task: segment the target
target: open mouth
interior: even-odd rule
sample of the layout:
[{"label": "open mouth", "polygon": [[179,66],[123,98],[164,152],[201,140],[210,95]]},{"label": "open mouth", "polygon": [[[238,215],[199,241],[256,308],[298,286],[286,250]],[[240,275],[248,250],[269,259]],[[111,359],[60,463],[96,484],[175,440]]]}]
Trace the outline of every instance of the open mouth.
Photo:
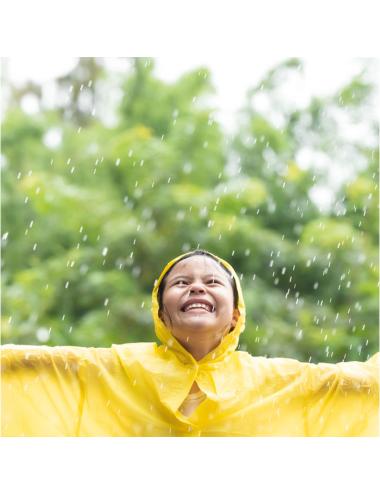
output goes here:
[{"label": "open mouth", "polygon": [[196,311],[204,311],[212,313],[215,312],[215,307],[210,303],[206,301],[188,301],[181,307],[181,311],[185,312]]}]

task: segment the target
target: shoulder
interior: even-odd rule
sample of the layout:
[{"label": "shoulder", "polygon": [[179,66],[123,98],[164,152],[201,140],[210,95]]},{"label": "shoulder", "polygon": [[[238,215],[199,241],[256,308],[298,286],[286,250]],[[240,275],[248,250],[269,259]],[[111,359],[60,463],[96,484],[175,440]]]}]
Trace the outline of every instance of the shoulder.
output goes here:
[{"label": "shoulder", "polygon": [[111,348],[112,354],[118,358],[124,361],[128,360],[131,361],[135,360],[139,360],[144,357],[148,356],[152,356],[156,355],[157,344],[152,342],[141,342],[139,343],[117,344],[113,344]]},{"label": "shoulder", "polygon": [[343,362],[336,364],[339,371],[340,380],[343,387],[358,389],[365,388],[378,388],[379,384],[379,371],[380,355],[378,352],[365,362],[354,361],[348,362]]},{"label": "shoulder", "polygon": [[304,377],[305,364],[295,359],[285,358],[271,358],[259,356],[253,356],[246,352],[235,352],[235,361],[242,370],[245,376],[250,376],[255,385],[259,384],[277,387],[281,387],[297,380],[302,381]]},{"label": "shoulder", "polygon": [[243,365],[252,367],[257,370],[274,376],[277,375],[284,375],[298,373],[304,370],[308,364],[299,361],[295,359],[287,358],[273,358],[258,356],[253,356],[247,352],[239,352],[235,352],[237,358]]}]

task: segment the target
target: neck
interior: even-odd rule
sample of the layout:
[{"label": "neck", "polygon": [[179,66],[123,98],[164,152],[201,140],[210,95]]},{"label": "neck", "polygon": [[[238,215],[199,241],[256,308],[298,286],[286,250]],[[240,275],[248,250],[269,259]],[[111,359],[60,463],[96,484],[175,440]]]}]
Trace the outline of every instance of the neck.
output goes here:
[{"label": "neck", "polygon": [[205,357],[209,353],[217,347],[220,343],[224,335],[223,334],[213,335],[198,335],[189,335],[185,337],[181,336],[174,335],[185,349],[198,361]]}]

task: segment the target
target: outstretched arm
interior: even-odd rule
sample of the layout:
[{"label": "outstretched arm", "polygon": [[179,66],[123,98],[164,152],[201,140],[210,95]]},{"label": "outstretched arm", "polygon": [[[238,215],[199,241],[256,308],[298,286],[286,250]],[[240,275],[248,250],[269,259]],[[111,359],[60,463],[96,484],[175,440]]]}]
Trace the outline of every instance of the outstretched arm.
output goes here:
[{"label": "outstretched arm", "polygon": [[77,347],[59,347],[6,345],[1,348],[2,377],[1,386],[2,395],[1,397],[2,413],[1,436],[76,436],[82,399],[81,385],[78,376],[78,370],[84,349]]},{"label": "outstretched arm", "polygon": [[307,430],[307,435],[314,436],[379,436],[379,352],[366,362],[344,362],[336,364],[308,364],[306,371],[308,390],[305,407]]}]

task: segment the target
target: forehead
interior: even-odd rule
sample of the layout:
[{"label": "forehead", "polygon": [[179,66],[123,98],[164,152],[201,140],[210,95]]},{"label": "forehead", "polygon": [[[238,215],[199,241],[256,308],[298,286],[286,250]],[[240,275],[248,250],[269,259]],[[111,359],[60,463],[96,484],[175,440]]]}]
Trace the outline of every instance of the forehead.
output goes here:
[{"label": "forehead", "polygon": [[168,275],[168,279],[181,274],[188,275],[201,273],[206,275],[211,274],[223,276],[228,279],[228,275],[224,269],[220,266],[218,262],[207,256],[193,256],[180,261],[172,268],[172,269]]}]

